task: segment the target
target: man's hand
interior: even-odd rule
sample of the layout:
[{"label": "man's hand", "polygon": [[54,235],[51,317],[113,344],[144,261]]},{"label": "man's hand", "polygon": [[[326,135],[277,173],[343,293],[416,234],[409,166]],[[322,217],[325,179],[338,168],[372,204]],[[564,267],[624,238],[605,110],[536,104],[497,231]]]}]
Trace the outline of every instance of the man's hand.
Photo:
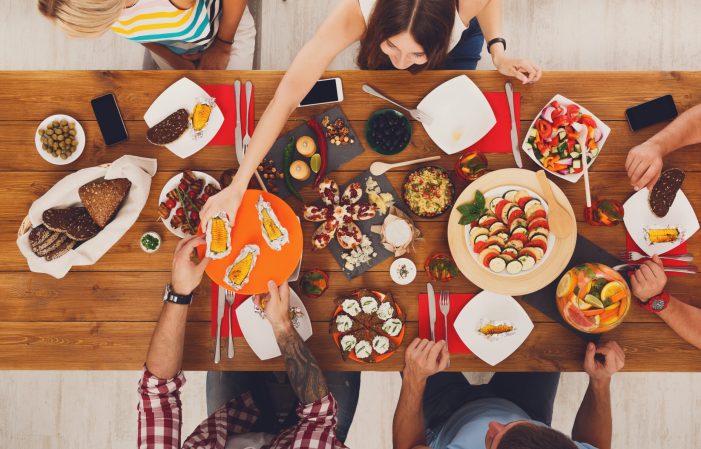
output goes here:
[{"label": "man's hand", "polygon": [[449,352],[445,341],[434,342],[426,339],[415,338],[409,345],[405,352],[405,365],[403,372],[405,378],[422,382],[432,375],[444,370],[448,366],[449,360]]},{"label": "man's hand", "polygon": [[639,267],[631,277],[632,292],[641,302],[647,302],[649,299],[662,293],[667,282],[667,277],[664,271],[663,261],[656,255],[651,260],[647,261]]},{"label": "man's hand", "polygon": [[658,145],[653,142],[647,141],[630,150],[627,157],[625,167],[631,183],[636,191],[646,187],[652,189],[660,177],[663,165],[663,151]]},{"label": "man's hand", "polygon": [[262,298],[258,296],[254,300],[260,307],[261,302],[265,303],[264,310],[266,318],[271,324],[275,333],[289,329],[292,325],[289,313],[289,285],[284,282],[279,289],[273,281],[268,281],[269,294]]},{"label": "man's hand", "polygon": [[[610,341],[598,346],[592,342],[588,343],[586,350],[584,364],[584,369],[590,377],[591,381],[608,381],[613,375],[624,367],[625,355],[623,351],[616,342]],[[598,360],[597,354],[603,355],[603,361]]]},{"label": "man's hand", "polygon": [[181,240],[176,247],[173,259],[171,285],[174,293],[181,295],[189,295],[200,283],[205,269],[210,260],[207,256],[198,262],[192,260],[194,248],[202,244],[206,244],[206,240],[205,235],[187,237]]},{"label": "man's hand", "polygon": [[217,40],[215,40],[203,53],[202,51],[199,61],[198,69],[203,70],[224,70],[227,68],[231,54],[231,45]]}]

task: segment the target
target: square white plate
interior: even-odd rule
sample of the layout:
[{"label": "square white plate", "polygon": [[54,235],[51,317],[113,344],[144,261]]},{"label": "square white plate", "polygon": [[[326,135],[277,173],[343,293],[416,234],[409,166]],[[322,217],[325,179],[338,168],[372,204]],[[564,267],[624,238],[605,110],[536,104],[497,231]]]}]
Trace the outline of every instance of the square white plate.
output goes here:
[{"label": "square white plate", "polygon": [[447,81],[435,88],[418,104],[417,108],[431,116],[433,120],[431,125],[423,125],[427,133],[437,146],[447,154],[453,154],[461,151],[477,142],[489,132],[496,123],[496,118],[486,98],[479,88],[464,74]]},{"label": "square white plate", "polygon": [[[256,312],[256,308],[252,297],[245,300],[236,310],[238,322],[244,337],[252,350],[261,360],[265,360],[277,357],[281,355],[280,350],[274,335],[272,327],[268,320],[263,318]],[[290,288],[290,307],[299,307],[302,311],[302,316],[297,319],[297,324],[295,328],[301,338],[305,341],[312,335],[312,326],[306,308],[295,291]]]},{"label": "square white plate", "polygon": [[[479,358],[490,365],[495,366],[513,353],[527,338],[534,326],[527,314],[514,298],[487,291],[483,291],[470,300],[464,307],[454,322],[453,327],[465,345]],[[478,332],[482,319],[493,321],[510,321],[514,327],[514,333],[500,338],[490,339]]]},{"label": "square white plate", "polygon": [[[191,114],[196,104],[212,97],[197,84],[187,78],[182,78],[163,91],[144,114],[144,120],[149,127],[153,127],[178,109],[183,108]],[[200,136],[196,136],[190,126],[179,138],[165,147],[181,158],[186,158],[194,154],[206,146],[215,136],[224,122],[224,115],[215,103],[208,122]]]},{"label": "square white plate", "polygon": [[561,95],[558,94],[553,97],[537,115],[531,124],[524,138],[522,145],[523,151],[527,154],[541,167],[547,172],[570,182],[575,183],[584,175],[583,171],[575,174],[562,175],[544,168],[538,159],[527,144],[528,137],[530,133],[530,130],[534,128],[536,122],[546,108],[554,101],[558,101],[562,107],[566,107],[571,104],[575,104],[580,107],[580,111],[584,114],[590,115],[596,123],[598,128],[602,130],[603,136],[599,144],[599,152],[595,158],[591,161],[590,166],[594,163],[599,156],[608,137],[611,131],[609,127],[596,116],[587,109],[575,102]]},{"label": "square white plate", "polygon": [[[699,222],[689,201],[681,189],[677,193],[674,201],[667,215],[662,218],[656,216],[652,211],[648,203],[649,192],[648,188],[643,188],[630,197],[624,204],[624,222],[627,230],[637,245],[648,255],[663,254],[673,249],[683,242],[691,238],[693,234],[699,230]],[[645,237],[647,228],[655,228],[660,229],[674,227],[679,229],[682,238],[678,242],[650,244]]]}]

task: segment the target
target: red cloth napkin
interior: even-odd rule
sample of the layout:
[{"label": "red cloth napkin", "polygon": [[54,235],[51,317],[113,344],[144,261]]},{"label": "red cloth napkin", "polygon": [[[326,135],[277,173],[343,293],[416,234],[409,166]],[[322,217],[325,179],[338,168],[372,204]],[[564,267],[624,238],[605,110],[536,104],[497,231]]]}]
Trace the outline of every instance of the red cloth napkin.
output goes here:
[{"label": "red cloth napkin", "polygon": [[[511,138],[511,118],[507,98],[505,92],[483,92],[492,109],[496,118],[496,123],[492,129],[479,141],[469,148],[478,150],[484,153],[494,152],[503,153],[508,153],[512,151]],[[520,93],[514,92],[514,108],[517,133],[519,132],[518,127],[520,123]],[[519,147],[521,142],[516,142]]]},{"label": "red cloth napkin", "polygon": [[[448,349],[451,354],[471,354],[471,352],[465,345],[452,327],[456,318],[465,305],[476,295],[472,294],[450,294],[450,310],[448,314],[448,324],[449,328],[448,339]],[[419,294],[419,337],[422,338],[430,339],[430,329],[428,305],[428,294]],[[437,341],[445,339],[444,318],[440,311],[438,291],[435,296],[436,306],[435,337]]]},{"label": "red cloth napkin", "polygon": [[234,145],[235,141],[234,131],[236,126],[236,114],[234,89],[233,84],[227,85],[205,85],[201,87],[212,97],[215,98],[217,105],[224,115],[224,122],[218,132],[208,145],[219,146],[227,146]]},{"label": "red cloth napkin", "polygon": [[[212,282],[211,285],[211,336],[216,338],[217,318],[218,294],[220,288],[216,283]],[[236,317],[235,309],[244,301],[248,298],[248,296],[236,294],[234,302],[234,310],[232,314],[233,320],[233,337],[242,337],[243,335]],[[229,320],[230,312],[228,304],[226,303],[224,317],[222,321],[221,337],[228,337],[229,333]]]},{"label": "red cloth napkin", "polygon": [[[636,251],[642,254],[646,254],[635,242],[628,232],[626,230],[626,245],[627,251]],[[678,246],[664,254],[670,256],[685,254],[688,250],[688,246],[686,240]],[[664,267],[683,267],[690,265],[686,262],[664,259],[662,259]],[[683,273],[666,273],[668,277],[673,276],[683,276],[687,274]],[[630,262],[633,263],[640,264],[648,259],[644,259],[637,262]]]}]

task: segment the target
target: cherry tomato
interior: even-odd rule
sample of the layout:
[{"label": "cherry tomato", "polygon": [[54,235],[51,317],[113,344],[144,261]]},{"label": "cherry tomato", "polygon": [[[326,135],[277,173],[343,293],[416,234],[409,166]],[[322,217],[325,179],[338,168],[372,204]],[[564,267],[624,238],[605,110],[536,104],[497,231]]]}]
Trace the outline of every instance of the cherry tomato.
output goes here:
[{"label": "cherry tomato", "polygon": [[183,208],[181,207],[179,207],[176,211],[176,215],[180,217],[184,217],[185,216],[185,212]]},{"label": "cherry tomato", "polygon": [[206,202],[208,200],[209,196],[209,195],[205,193],[201,195],[200,198],[203,201],[201,202]]},{"label": "cherry tomato", "polygon": [[191,199],[195,199],[197,195],[198,194],[194,191],[190,191],[189,190],[188,195]]},{"label": "cherry tomato", "polygon": [[191,211],[190,214],[190,219],[193,220],[198,220],[199,218],[199,213],[196,211]]},{"label": "cherry tomato", "polygon": [[175,207],[176,206],[176,202],[174,199],[170,198],[166,201],[166,207],[169,209],[171,209]]}]

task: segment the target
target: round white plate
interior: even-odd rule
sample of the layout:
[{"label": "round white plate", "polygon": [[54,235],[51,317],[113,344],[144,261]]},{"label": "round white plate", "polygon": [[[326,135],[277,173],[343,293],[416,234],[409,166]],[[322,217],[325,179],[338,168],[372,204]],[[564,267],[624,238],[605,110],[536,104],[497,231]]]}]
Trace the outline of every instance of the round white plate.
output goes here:
[{"label": "round white plate", "polygon": [[[391,278],[393,281],[399,285],[407,285],[414,281],[415,277],[416,279],[417,270],[416,266],[414,262],[407,258],[399,258],[394,260],[389,269]],[[406,265],[408,272],[407,276],[403,278],[399,276],[399,269],[402,264]]]},{"label": "round white plate", "polygon": [[[252,350],[261,360],[265,360],[277,357],[281,355],[271,324],[267,319],[262,318],[257,311],[252,297],[247,299],[239,305],[236,311],[238,322],[244,337]],[[297,325],[294,327],[302,339],[306,341],[313,333],[312,326],[306,308],[297,294],[291,287],[290,290],[290,307],[300,307],[303,316],[297,318]]]},{"label": "round white plate", "polygon": [[[542,259],[538,261],[533,268],[514,274],[507,273],[505,270],[500,273],[493,272],[482,264],[479,259],[479,254],[474,252],[474,246],[469,237],[471,225],[465,226],[464,235],[466,243],[473,258],[482,268],[490,273],[500,276],[509,277],[517,277],[529,274],[546,260],[556,244],[556,238],[552,232],[548,233],[547,250]],[[529,189],[519,186],[512,185],[510,186],[501,186],[483,193],[486,198],[500,197],[509,190],[524,190],[528,192],[530,196],[540,201],[547,214],[549,209],[546,201],[541,196]]]},{"label": "round white plate", "polygon": [[[40,123],[35,132],[35,146],[40,156],[46,161],[55,165],[67,165],[78,159],[84,150],[86,139],[85,133],[83,128],[79,122],[70,116],[62,114],[56,114],[46,118]],[[57,120],[59,121],[64,119],[71,123],[71,122],[75,123],[76,137],[78,140],[78,145],[73,153],[66,159],[51,156],[50,154],[43,150],[39,134],[39,129],[46,128],[50,122]]]},{"label": "round white plate", "polygon": [[[182,178],[182,172],[169,179],[163,187],[159,196],[159,203],[167,201],[167,193],[178,186]],[[193,171],[193,174],[199,179],[204,179],[205,185],[212,184],[218,189],[220,189],[220,183],[210,175],[206,173],[198,171]],[[174,229],[170,224],[170,220],[178,206],[172,209],[169,218],[161,220],[167,229],[173,234],[183,239],[186,235],[179,229]]]},{"label": "round white plate", "polygon": [[[209,94],[197,84],[187,78],[182,78],[163,91],[144,114],[144,120],[149,127],[153,127],[178,109],[183,108],[191,114],[196,104],[206,99],[211,98]],[[212,110],[207,125],[197,137],[190,126],[178,139],[164,146],[183,159],[194,154],[206,146],[215,136],[224,122],[224,117],[220,108],[215,105]]]},{"label": "round white plate", "polygon": [[[688,199],[681,189],[677,191],[675,199],[666,216],[661,218],[656,216],[649,207],[649,192],[648,188],[643,188],[628,199],[624,205],[624,223],[628,232],[636,244],[649,256],[663,254],[673,249],[688,239],[699,230],[699,222],[692,206]],[[682,237],[676,242],[651,244],[646,238],[646,233],[649,228],[657,229],[678,228]]]},{"label": "round white plate", "polygon": [[[469,350],[482,360],[493,367],[508,357],[521,346],[531,332],[534,326],[526,312],[515,299],[510,296],[502,295],[487,291],[483,291],[470,300],[463,308],[456,318],[453,325],[455,331]],[[483,319],[490,321],[509,321],[514,327],[513,334],[495,338],[488,338],[479,332],[480,325]]]}]

